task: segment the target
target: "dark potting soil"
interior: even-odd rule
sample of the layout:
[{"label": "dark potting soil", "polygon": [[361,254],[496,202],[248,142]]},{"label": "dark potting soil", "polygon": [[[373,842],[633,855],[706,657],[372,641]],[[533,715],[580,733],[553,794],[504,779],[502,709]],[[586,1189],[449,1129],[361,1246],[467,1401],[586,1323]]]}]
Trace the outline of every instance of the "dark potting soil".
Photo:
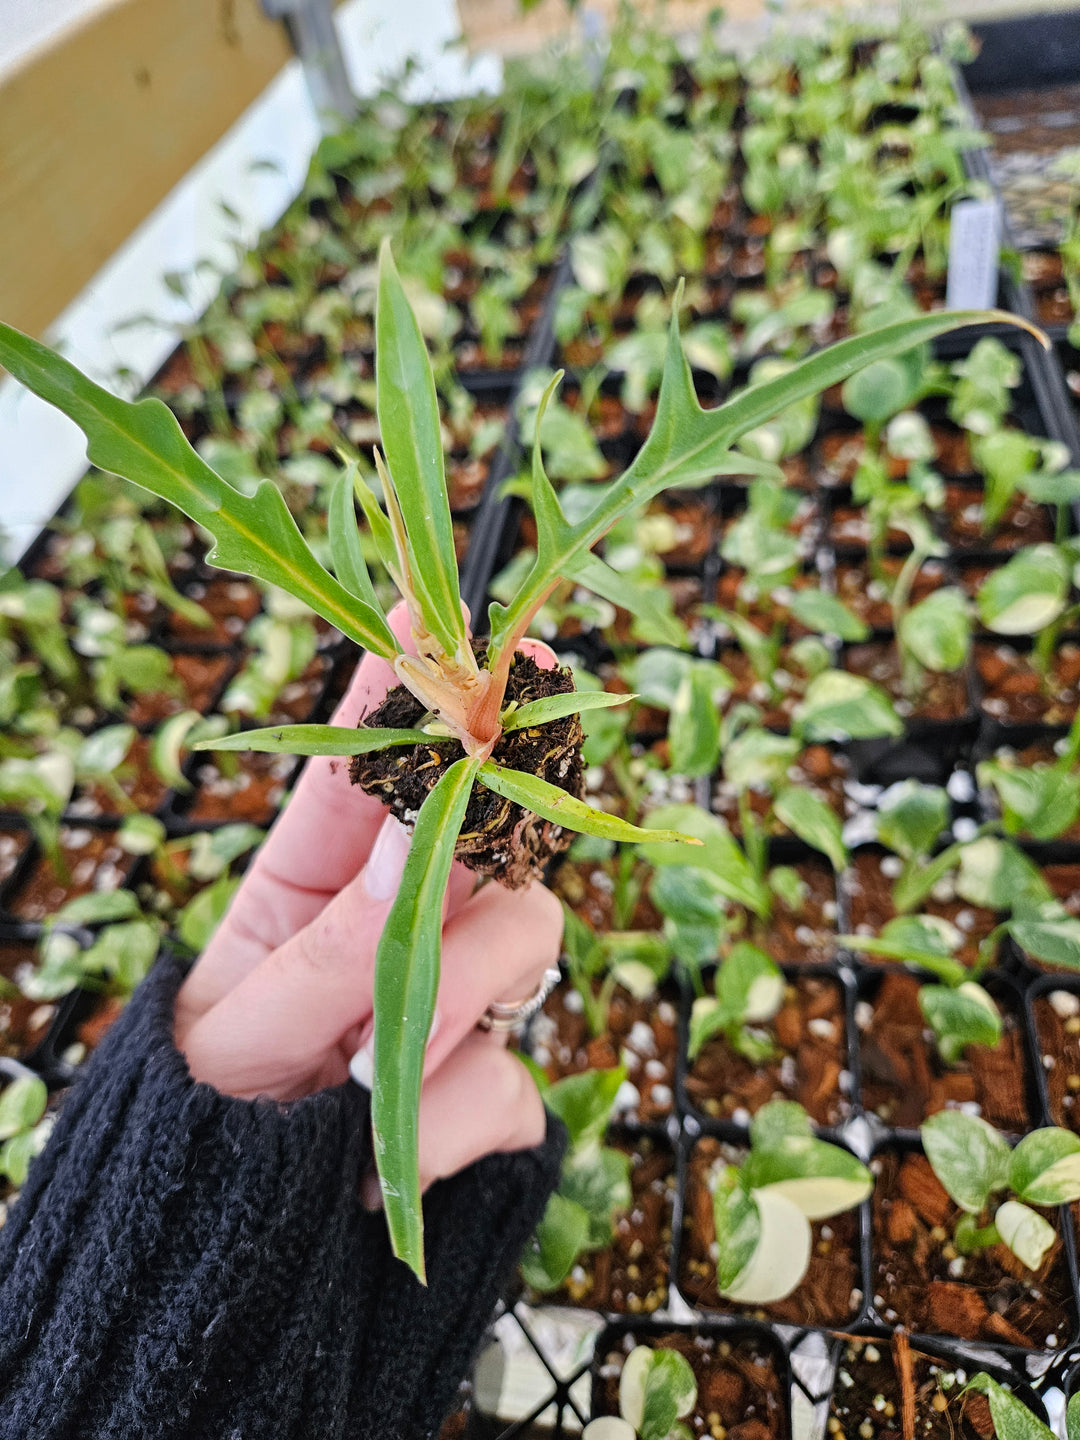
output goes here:
[{"label": "dark potting soil", "polygon": [[580,994],[564,979],[550,997],[529,1032],[530,1053],[552,1081],[592,1068],[612,1068],[622,1062],[627,1068],[627,1085],[612,1117],[646,1125],[662,1121],[672,1113],[678,1034],[678,988],[669,984],[649,1000],[638,1000],[619,985],[611,996],[605,1032],[596,1038],[590,1034]]},{"label": "dark potting soil", "polygon": [[134,865],[134,860],[117,844],[115,832],[65,825],[60,832],[60,846],[68,872],[67,879],[57,874],[48,858],[41,855],[10,902],[10,911],[21,920],[40,921],[53,914],[70,900],[93,891],[112,891],[124,884]]},{"label": "dark potting soil", "polygon": [[[898,556],[884,556],[881,563],[886,580],[876,578],[868,564],[838,563],[835,570],[836,594],[864,623],[875,629],[892,630],[893,622],[890,594],[904,562]],[[944,567],[939,561],[929,560],[919,570],[911,589],[911,603],[915,604],[946,583]]]},{"label": "dark potting soil", "polygon": [[[840,1359],[830,1405],[830,1418],[835,1417],[846,1440],[901,1440],[903,1433],[903,1400],[900,1367],[903,1363],[890,1341],[878,1339],[848,1343]],[[914,1406],[914,1440],[988,1440],[995,1434],[986,1397],[973,1393],[963,1394],[966,1383],[979,1367],[973,1361],[965,1371],[910,1347],[909,1358]]]},{"label": "dark potting soil", "polygon": [[[493,875],[511,890],[541,877],[546,862],[569,847],[574,834],[477,785],[472,791],[457,847],[457,858],[481,874]],[[395,747],[354,758],[349,767],[350,779],[368,793],[378,796],[402,823],[412,824],[425,798],[444,772],[463,753],[458,742],[436,740],[412,747]],[[582,731],[577,715],[544,726],[514,731],[500,738],[491,758],[497,763],[537,776],[580,798],[583,792]],[[542,671],[530,657],[518,653],[512,662],[504,704],[515,701],[521,704],[549,695],[573,692],[574,686],[569,667]],[[417,727],[427,711],[404,686],[397,686],[361,724],[402,729]],[[482,661],[485,644],[479,641],[474,648]]]},{"label": "dark potting soil", "polygon": [[876,1306],[886,1322],[924,1333],[1050,1350],[1069,1343],[1077,1324],[1062,1240],[1056,1237],[1037,1273],[1029,1271],[1003,1244],[960,1257],[950,1240],[961,1211],[945,1192],[924,1155],[885,1153],[870,1162],[876,1178],[873,1196],[873,1280]]},{"label": "dark potting soil", "polygon": [[918,691],[910,695],[905,694],[898,649],[895,643],[875,641],[851,646],[844,654],[844,668],[881,686],[892,697],[898,713],[903,716],[935,721],[955,721],[964,717],[970,708],[964,671],[948,674],[924,673]]},{"label": "dark potting soil", "polygon": [[609,1139],[606,1143],[630,1156],[631,1209],[615,1220],[613,1240],[604,1249],[581,1255],[561,1289],[536,1299],[538,1303],[556,1303],[616,1314],[652,1313],[667,1302],[672,1234],[672,1212],[676,1184],[674,1158],[669,1148],[645,1135],[632,1142]]},{"label": "dark potting soil", "polygon": [[974,658],[983,692],[980,703],[983,711],[996,721],[1014,724],[1037,722],[1049,724],[1069,724],[1075,715],[1080,694],[1080,645],[1067,641],[1060,644],[1055,654],[1050,674],[1044,679],[1032,664],[1031,657],[1003,641],[984,641],[974,645]]},{"label": "dark potting soil", "polygon": [[696,1144],[687,1168],[686,1197],[678,1286],[688,1303],[705,1309],[741,1314],[781,1323],[838,1326],[851,1321],[861,1304],[857,1213],[849,1212],[812,1225],[813,1243],[807,1275],[793,1293],[785,1299],[763,1307],[737,1304],[721,1297],[717,1288],[715,1262],[711,1253],[715,1240],[710,1173],[725,1163],[738,1163],[746,1153],[709,1137]]},{"label": "dark potting soil", "polygon": [[216,577],[204,582],[194,582],[186,588],[185,595],[202,607],[213,623],[207,627],[197,625],[180,614],[171,613],[166,623],[165,633],[174,640],[204,644],[231,644],[237,641],[250,621],[258,614],[261,607],[261,598],[255,585],[246,580]]},{"label": "dark potting soil", "polygon": [[[806,747],[786,773],[789,781],[812,792],[825,801],[841,821],[847,817],[849,807],[843,786],[850,773],[849,762],[841,750],[824,744],[811,744]],[[736,835],[742,835],[737,789],[721,779],[714,784],[711,809],[722,816]],[[751,809],[760,820],[770,815],[768,833],[774,835],[789,835],[793,833],[770,813],[772,808],[771,795],[752,789],[747,792]]]},{"label": "dark potting soil", "polygon": [[193,709],[206,714],[234,663],[228,655],[177,654],[172,657],[172,670],[176,688],[171,691],[150,691],[136,696],[128,707],[125,718],[132,724],[141,727],[152,725],[184,709]]},{"label": "dark potting soil", "polygon": [[698,1388],[695,1406],[685,1421],[694,1435],[722,1440],[780,1440],[788,1434],[787,1403],[773,1357],[749,1339],[728,1340],[715,1335],[673,1332],[659,1335],[624,1335],[620,1348],[607,1351],[599,1360],[600,1402],[593,1414],[619,1415],[619,1383],[626,1356],[641,1342],[653,1348],[674,1350],[683,1355],[692,1368]]},{"label": "dark potting soil", "polygon": [[186,817],[197,824],[242,821],[265,826],[271,823],[280,808],[291,775],[296,765],[296,756],[254,752],[237,756],[235,771],[222,771],[212,759],[198,766],[195,773],[196,791]]},{"label": "dark potting soil", "polygon": [[988,535],[981,486],[959,483],[946,485],[946,499],[941,521],[943,537],[952,549],[1009,552],[1034,543],[1053,541],[1053,526],[1049,509],[1018,494],[1011,499],[1001,520],[992,533]]},{"label": "dark potting soil", "polygon": [[804,884],[805,898],[798,910],[793,912],[778,896],[774,898],[772,913],[767,923],[748,917],[749,937],[781,965],[820,964],[831,960],[835,952],[837,907],[835,878],[827,862],[814,859],[798,863],[793,867]]},{"label": "dark potting soil", "polygon": [[743,1123],[774,1097],[798,1101],[818,1125],[837,1126],[848,1114],[846,1058],[844,994],[838,983],[828,977],[802,976],[787,988],[784,1004],[773,1020],[755,1028],[769,1033],[778,1052],[774,1059],[756,1066],[733,1050],[725,1038],[717,1036],[706,1043],[693,1061],[686,1079],[686,1089],[694,1105],[713,1119],[735,1119]]},{"label": "dark potting soil", "polygon": [[107,1032],[123,1012],[127,1000],[120,997],[101,996],[97,1000],[90,1015],[77,1026],[75,1034],[76,1042],[84,1047],[87,1053],[92,1052],[102,1040]]},{"label": "dark potting soil", "polygon": [[1032,1010],[1048,1094],[1050,1116],[1054,1124],[1080,1132],[1080,995],[1064,989],[1040,995],[1032,1001]]},{"label": "dark potting soil", "polygon": [[[902,867],[899,857],[881,854],[873,849],[855,853],[844,878],[850,925],[853,933],[875,935],[896,914],[892,899],[892,886]],[[997,921],[996,913],[986,908],[969,904],[954,894],[947,878],[935,891],[938,898],[933,895],[920,905],[920,912],[944,918],[957,928],[963,937],[956,956],[962,963],[969,966],[975,963],[980,942],[992,931]],[[860,960],[869,964],[877,963],[873,955],[860,954]]]},{"label": "dark potting soil", "polygon": [[725,711],[739,703],[750,702],[761,709],[761,723],[766,727],[786,731],[790,729],[792,713],[802,698],[807,681],[805,676],[790,660],[790,646],[782,646],[777,659],[777,664],[770,677],[771,685],[759,678],[745,652],[734,646],[722,645],[716,657],[730,672],[735,682],[734,689],[724,702]]},{"label": "dark potting soil", "polygon": [[1020,1020],[1016,1014],[1004,1010],[1004,1033],[998,1047],[968,1046],[960,1063],[946,1067],[917,1002],[921,982],[913,975],[889,971],[884,975],[874,1000],[860,1002],[856,1015],[860,1036],[860,1062],[864,1106],[892,1128],[916,1128],[930,1115],[944,1108],[971,1108],[996,1127],[1015,1134],[1027,1132],[1030,1121],[1026,1084],[1027,1063]]}]

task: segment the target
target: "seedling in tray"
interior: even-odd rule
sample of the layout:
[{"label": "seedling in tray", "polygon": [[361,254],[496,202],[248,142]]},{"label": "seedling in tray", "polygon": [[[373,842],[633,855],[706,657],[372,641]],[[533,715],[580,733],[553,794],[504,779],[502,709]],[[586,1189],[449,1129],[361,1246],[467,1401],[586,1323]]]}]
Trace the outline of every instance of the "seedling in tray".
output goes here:
[{"label": "seedling in tray", "polygon": [[[327,525],[335,577],[313,556],[273,482],[238,490],[213,471],[187,443],[174,417],[154,398],[132,403],[113,397],[48,348],[6,326],[0,326],[0,365],[84,428],[91,463],[124,476],[181,508],[215,538],[210,561],[278,585],[357,643],[390,662],[401,684],[359,728],[281,726],[214,742],[224,748],[351,756],[350,777],[415,826],[410,854],[376,953],[373,1117],[376,1156],[393,1248],[422,1277],[424,1265],[417,1145],[417,1117],[425,1048],[438,990],[442,898],[455,854],[473,869],[514,887],[525,883],[569,843],[570,829],[621,840],[640,840],[644,832],[582,803],[579,711],[612,702],[600,693],[577,695],[566,671],[542,672],[517,649],[538,609],[562,578],[603,589],[610,569],[590,551],[618,520],[667,488],[705,484],[718,475],[778,474],[774,466],[734,451],[740,437],[789,407],[875,362],[963,325],[998,319],[996,312],[953,312],[917,316],[850,339],[706,412],[698,403],[679,339],[676,295],[656,417],[648,439],[624,474],[601,491],[592,511],[570,523],[534,449],[531,497],[538,537],[533,568],[509,603],[490,606],[488,642],[473,646],[462,610],[444,471],[438,404],[428,353],[385,242],[381,253],[376,324],[378,414],[386,461],[377,456],[386,512],[359,477],[346,471],[333,492]],[[406,654],[388,625],[365,563],[353,501],[355,485],[379,554],[406,601],[416,654]],[[652,842],[699,843],[679,834],[651,830]]]},{"label": "seedling in tray", "polygon": [[717,1246],[717,1277],[720,1293],[737,1302],[764,1305],[786,1298],[801,1283],[810,1261],[812,1240],[810,1222],[829,1218],[856,1207],[870,1194],[873,1182],[869,1171],[851,1152],[816,1138],[806,1112],[795,1102],[774,1099],[759,1110],[750,1127],[751,1151],[739,1167],[728,1165],[717,1180],[713,1197]]},{"label": "seedling in tray", "polygon": [[611,1240],[614,1217],[630,1206],[629,1156],[602,1143],[617,1092],[627,1076],[624,1068],[586,1071],[549,1085],[540,1067],[529,1065],[549,1109],[563,1120],[569,1135],[569,1147],[563,1162],[558,1190],[552,1195],[521,1264],[525,1282],[541,1293],[554,1290],[564,1283],[581,1254],[604,1246]]},{"label": "seedling in tray", "polygon": [[[929,1119],[920,1128],[926,1154],[936,1176],[955,1203],[964,1211],[954,1230],[955,1248],[966,1255],[1002,1242],[1028,1269],[1037,1270],[1056,1236],[1055,1227],[1032,1206],[1048,1207],[1068,1204],[1080,1198],[1080,1137],[1067,1130],[1050,1127],[1028,1133],[1012,1151],[1004,1137],[983,1119],[959,1111],[943,1110]],[[1007,1191],[1010,1197],[1000,1204],[996,1197]]]},{"label": "seedling in tray", "polygon": [[690,1440],[694,1432],[681,1420],[692,1412],[697,1399],[697,1385],[691,1366],[684,1356],[674,1350],[639,1345],[627,1356],[619,1381],[619,1416],[600,1417],[586,1426],[581,1440]]}]

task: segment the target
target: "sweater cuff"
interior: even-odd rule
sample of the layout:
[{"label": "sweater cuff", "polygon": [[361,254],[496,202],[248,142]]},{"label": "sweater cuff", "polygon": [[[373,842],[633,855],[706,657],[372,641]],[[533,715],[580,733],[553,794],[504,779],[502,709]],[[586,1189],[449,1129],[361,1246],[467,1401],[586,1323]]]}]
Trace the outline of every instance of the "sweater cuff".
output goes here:
[{"label": "sweater cuff", "polygon": [[[141,1432],[192,1440],[240,1433],[271,1440],[416,1440],[438,1428],[501,1292],[558,1179],[564,1135],[558,1121],[549,1121],[547,1141],[535,1150],[490,1156],[432,1189],[425,1198],[427,1289],[391,1254],[384,1216],[363,1209],[359,1185],[372,1160],[368,1092],[351,1082],[293,1102],[235,1099],[195,1081],[173,1039],[174,1004],[184,969],[171,957],[160,960],[89,1062],[65,1103],[53,1134],[0,1234],[0,1386],[15,1435],[100,1437]],[[158,1427],[139,1432],[132,1418],[153,1415]]]}]

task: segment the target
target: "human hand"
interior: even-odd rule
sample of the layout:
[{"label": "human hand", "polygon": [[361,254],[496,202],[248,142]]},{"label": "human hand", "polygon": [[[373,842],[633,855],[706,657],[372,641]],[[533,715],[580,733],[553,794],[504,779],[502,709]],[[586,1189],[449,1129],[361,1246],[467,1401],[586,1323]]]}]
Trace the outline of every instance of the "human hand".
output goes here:
[{"label": "human hand", "polygon": [[[178,992],[175,1034],[194,1078],[239,1097],[295,1098],[346,1080],[354,1054],[354,1072],[370,1081],[374,965],[377,942],[399,886],[410,836],[377,800],[349,785],[344,759],[311,758],[284,812],[275,824],[213,939]],[[455,862],[444,905],[441,978],[420,1106],[420,1172],[425,1186],[490,1153],[537,1145],[546,1133],[542,1101],[523,1065],[504,1049],[504,1037],[476,1030],[476,1023],[492,1001],[512,1002],[532,993],[561,950],[562,912],[556,898],[540,884],[513,893],[494,883],[475,892],[475,873]],[[379,704],[397,679],[387,661],[366,654],[333,722],[350,727]],[[542,668],[557,663],[549,647],[526,639],[522,645]],[[401,604],[389,616],[394,633],[407,644],[407,618]]]}]

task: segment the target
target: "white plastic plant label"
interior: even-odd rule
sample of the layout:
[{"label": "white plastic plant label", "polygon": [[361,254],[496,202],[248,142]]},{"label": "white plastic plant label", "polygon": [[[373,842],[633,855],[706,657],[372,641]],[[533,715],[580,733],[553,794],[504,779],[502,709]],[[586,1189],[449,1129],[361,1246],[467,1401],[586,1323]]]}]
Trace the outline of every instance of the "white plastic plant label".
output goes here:
[{"label": "white plastic plant label", "polygon": [[962,200],[952,208],[950,228],[950,243],[946,309],[991,308],[997,303],[999,257],[1001,238],[1001,210],[998,200]]}]

